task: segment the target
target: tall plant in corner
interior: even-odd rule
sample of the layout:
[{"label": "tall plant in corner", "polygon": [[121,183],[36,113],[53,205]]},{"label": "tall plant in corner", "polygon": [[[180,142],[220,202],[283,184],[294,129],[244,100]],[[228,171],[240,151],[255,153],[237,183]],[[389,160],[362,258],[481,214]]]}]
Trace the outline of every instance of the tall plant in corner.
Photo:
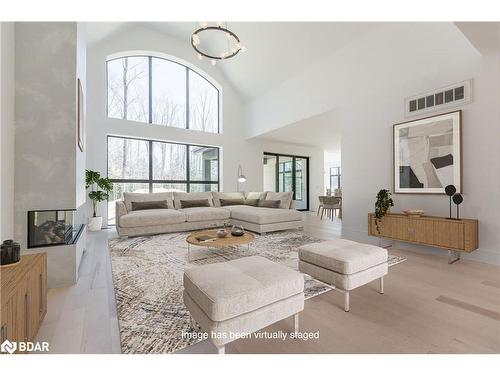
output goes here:
[{"label": "tall plant in corner", "polygon": [[96,171],[86,170],[86,189],[90,189],[88,196],[92,202],[93,212],[93,216],[89,219],[88,226],[89,231],[96,231],[101,229],[102,225],[102,217],[97,215],[97,204],[108,199],[109,193],[112,189],[112,183],[110,179],[101,177],[100,173]]},{"label": "tall plant in corner", "polygon": [[375,205],[375,219],[376,229],[379,235],[381,234],[380,229],[380,225],[382,218],[386,215],[390,208],[394,206],[393,200],[392,200],[390,191],[386,189],[381,189],[377,194]]}]

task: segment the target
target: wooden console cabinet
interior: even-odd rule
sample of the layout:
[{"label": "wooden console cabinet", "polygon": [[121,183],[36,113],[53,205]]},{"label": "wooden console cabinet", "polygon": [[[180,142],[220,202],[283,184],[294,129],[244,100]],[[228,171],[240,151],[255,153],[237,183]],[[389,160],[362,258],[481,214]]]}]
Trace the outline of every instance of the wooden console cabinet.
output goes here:
[{"label": "wooden console cabinet", "polygon": [[440,217],[424,216],[419,217],[400,214],[387,214],[382,220],[380,224],[380,234],[377,232],[374,212],[368,215],[368,229],[369,235],[417,244],[447,249],[450,255],[452,254],[456,257],[453,261],[458,260],[460,256],[460,252],[471,252],[477,249],[479,245],[478,225],[478,221],[473,219],[464,219],[454,220]]},{"label": "wooden console cabinet", "polygon": [[46,253],[40,253],[22,256],[20,262],[14,265],[2,266],[0,269],[0,294],[1,298],[0,305],[0,342],[6,340],[18,342],[34,341],[47,310],[47,257]]}]

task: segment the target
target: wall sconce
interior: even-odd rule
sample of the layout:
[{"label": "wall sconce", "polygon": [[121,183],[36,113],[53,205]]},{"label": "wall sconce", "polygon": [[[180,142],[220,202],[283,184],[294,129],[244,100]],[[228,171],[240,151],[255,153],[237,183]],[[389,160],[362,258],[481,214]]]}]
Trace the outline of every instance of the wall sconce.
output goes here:
[{"label": "wall sconce", "polygon": [[241,165],[239,165],[238,168],[238,176],[237,183],[238,181],[237,188],[238,193],[239,191],[239,187],[240,183],[242,183],[246,182],[247,179],[245,175],[243,174]]}]

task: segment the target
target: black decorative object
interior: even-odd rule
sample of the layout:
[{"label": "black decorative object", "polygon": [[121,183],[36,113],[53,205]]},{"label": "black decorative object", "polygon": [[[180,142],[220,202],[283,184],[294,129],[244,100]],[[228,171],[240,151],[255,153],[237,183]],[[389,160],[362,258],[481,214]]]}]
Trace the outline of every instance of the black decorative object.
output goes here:
[{"label": "black decorative object", "polygon": [[0,264],[2,266],[16,263],[20,261],[20,245],[12,240],[6,240],[1,244],[0,249]]},{"label": "black decorative object", "polygon": [[453,185],[447,185],[445,188],[445,192],[449,197],[449,218],[452,219],[452,197],[456,192],[456,187]]},{"label": "black decorative object", "polygon": [[458,221],[459,217],[459,205],[463,202],[463,198],[461,194],[456,194],[454,195],[453,196],[453,201],[456,205],[457,207],[457,211],[456,218]]}]

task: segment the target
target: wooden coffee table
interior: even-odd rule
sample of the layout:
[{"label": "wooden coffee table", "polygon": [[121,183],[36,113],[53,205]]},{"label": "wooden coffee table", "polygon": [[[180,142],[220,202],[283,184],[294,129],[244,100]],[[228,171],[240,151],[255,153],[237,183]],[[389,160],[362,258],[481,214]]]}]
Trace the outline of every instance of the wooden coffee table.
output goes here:
[{"label": "wooden coffee table", "polygon": [[[250,243],[256,238],[252,233],[246,232],[241,236],[233,236],[230,234],[224,238],[219,238],[216,233],[218,229],[213,230],[204,230],[191,233],[186,239],[186,241],[188,244],[188,261],[191,262],[190,251],[190,245],[205,247],[208,249],[219,249],[244,245],[247,245],[250,249]],[[205,235],[217,237],[215,240],[206,242],[201,242],[196,239],[196,237],[205,236]]]}]

